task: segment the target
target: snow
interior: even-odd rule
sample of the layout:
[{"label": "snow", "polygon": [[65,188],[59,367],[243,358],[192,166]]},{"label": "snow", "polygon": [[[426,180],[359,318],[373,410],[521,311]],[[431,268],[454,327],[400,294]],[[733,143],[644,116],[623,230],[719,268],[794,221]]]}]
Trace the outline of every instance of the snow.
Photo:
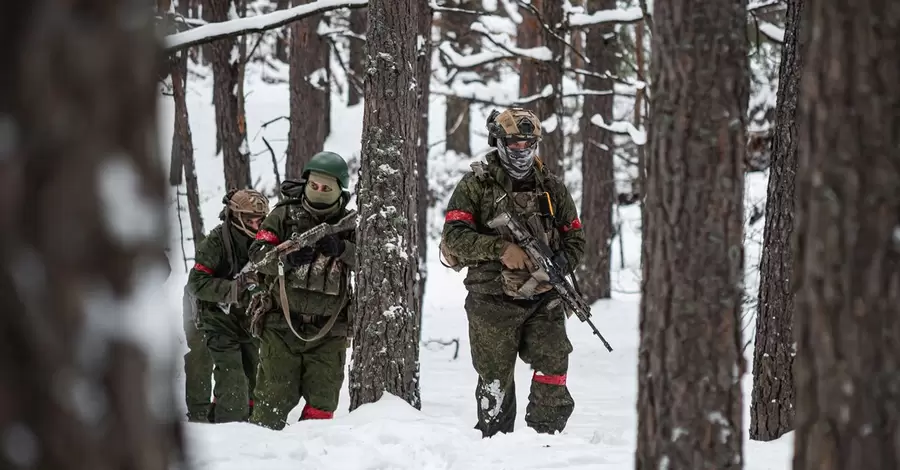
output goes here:
[{"label": "snow", "polygon": [[600,114],[596,114],[591,117],[591,123],[612,132],[629,135],[634,143],[638,145],[645,145],[647,140],[646,132],[644,131],[643,126],[639,129],[635,128],[634,125],[626,121],[615,121],[610,123],[606,123]]},{"label": "snow", "polygon": [[629,7],[631,8],[603,10],[588,14],[577,13],[571,14],[568,18],[568,24],[573,27],[578,26],[585,26],[611,22],[634,22],[639,20],[643,17],[643,13],[640,7]]},{"label": "snow", "polygon": [[[292,423],[282,431],[271,431],[247,423],[211,424],[187,423],[185,432],[194,469],[203,470],[262,468],[269,470],[305,468],[321,470],[388,469],[554,469],[595,470],[633,468],[636,436],[638,313],[640,282],[640,213],[635,205],[618,208],[615,219],[622,222],[621,235],[613,241],[613,298],[594,303],[592,321],[616,347],[610,354],[585,324],[572,317],[566,327],[575,350],[570,357],[568,383],[576,408],[562,435],[540,435],[525,426],[524,417],[532,371],[518,360],[515,377],[518,412],[515,433],[484,439],[474,428],[477,406],[474,394],[477,378],[471,364],[462,280],[465,274],[441,266],[437,246],[446,201],[453,186],[475,158],[447,152],[443,145],[445,96],[432,95],[429,136],[432,144],[428,175],[437,205],[428,211],[427,279],[422,326],[423,345],[420,355],[421,412],[387,393],[380,401],[349,412],[348,379],[340,392],[340,404],[332,421],[297,422],[303,401],[288,414]],[[284,119],[262,128],[262,124],[288,114],[287,84],[271,83],[272,67],[253,64],[247,69],[247,121],[252,174],[257,188],[273,195],[275,189],[271,158],[262,140],[263,136],[271,143],[283,176],[288,124]],[[207,232],[217,224],[223,189],[221,156],[215,156],[215,121],[211,98],[211,74],[206,67],[192,66],[187,92],[201,195],[201,207]],[[192,257],[191,243],[178,235],[175,204],[172,198],[170,222],[174,228],[170,258],[173,273],[161,289],[152,290],[154,311],[136,310],[151,322],[162,310],[170,313],[162,326],[146,326],[146,337],[176,332],[175,338],[181,343],[176,366],[181,374],[184,347],[180,307],[187,266],[180,258],[183,243],[187,257]],[[792,433],[774,442],[757,442],[748,440],[750,374],[744,374],[740,381],[745,393],[743,434],[746,470],[777,470],[791,467]],[[363,106],[346,107],[338,96],[333,98],[332,131],[324,147],[345,156],[355,169],[360,151]],[[747,287],[755,294],[762,221],[747,228]],[[472,151],[476,154],[487,150],[482,124],[491,108],[473,105],[471,121]],[[518,78],[507,76],[494,85],[468,84],[497,99],[517,99]],[[161,144],[166,153],[171,146],[173,105],[170,97],[160,98]],[[765,200],[766,175],[751,174],[746,185],[747,210]],[[183,411],[184,376],[180,375],[175,387]],[[752,338],[752,315],[749,320],[745,338]],[[752,345],[744,353],[752,365]],[[352,188],[358,176],[351,170]]]},{"label": "snow", "polygon": [[207,42],[213,39],[238,33],[259,32],[289,22],[294,19],[347,6],[361,6],[366,5],[368,0],[318,0],[311,3],[282,10],[278,10],[262,15],[235,19],[219,23],[209,23],[191,30],[166,36],[164,43],[167,50],[179,49],[191,45]]},{"label": "snow", "polygon": [[784,29],[777,26],[771,23],[760,20],[758,28],[762,33],[770,39],[777,42],[782,43],[784,42],[784,37],[785,33]]}]

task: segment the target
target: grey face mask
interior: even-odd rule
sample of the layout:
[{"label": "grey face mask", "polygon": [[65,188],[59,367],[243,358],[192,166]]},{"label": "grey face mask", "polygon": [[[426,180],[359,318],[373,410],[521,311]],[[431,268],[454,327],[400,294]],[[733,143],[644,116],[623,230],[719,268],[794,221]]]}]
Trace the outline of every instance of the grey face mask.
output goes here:
[{"label": "grey face mask", "polygon": [[519,150],[510,149],[506,145],[500,144],[497,147],[501,165],[510,177],[517,180],[523,179],[531,175],[533,168],[537,146],[535,145],[525,149]]}]

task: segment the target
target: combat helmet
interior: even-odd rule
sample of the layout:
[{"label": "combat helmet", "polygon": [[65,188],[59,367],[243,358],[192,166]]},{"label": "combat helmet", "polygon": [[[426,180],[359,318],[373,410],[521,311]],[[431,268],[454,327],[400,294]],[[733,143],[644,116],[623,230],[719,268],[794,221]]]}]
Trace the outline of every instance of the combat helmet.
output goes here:
[{"label": "combat helmet", "polygon": [[313,171],[331,176],[336,178],[343,192],[349,193],[350,176],[349,175],[349,168],[345,160],[339,154],[328,151],[323,151],[314,155],[304,167],[301,177],[301,180],[305,183],[308,178],[309,173]]},{"label": "combat helmet", "polygon": [[537,143],[542,139],[541,125],[540,121],[534,113],[527,109],[514,107],[501,112],[493,110],[487,120],[486,126],[488,131],[488,144],[493,147],[496,147],[498,143],[504,143],[508,141],[520,141],[525,140]]},{"label": "combat helmet", "polygon": [[265,217],[269,211],[269,201],[267,197],[258,191],[251,189],[230,190],[223,199],[225,206],[222,218],[227,221],[229,219],[239,229],[251,237],[255,237],[257,229],[251,230],[247,225],[247,221],[252,218],[259,217]]}]

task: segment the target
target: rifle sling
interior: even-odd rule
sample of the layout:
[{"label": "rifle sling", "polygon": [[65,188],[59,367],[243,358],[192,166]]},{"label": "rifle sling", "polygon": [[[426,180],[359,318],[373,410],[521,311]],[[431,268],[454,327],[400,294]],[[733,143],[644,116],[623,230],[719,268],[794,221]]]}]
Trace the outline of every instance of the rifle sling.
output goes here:
[{"label": "rifle sling", "polygon": [[305,342],[312,342],[320,339],[330,332],[336,321],[340,313],[335,313],[321,329],[316,335],[311,338],[305,338],[299,334],[293,326],[289,309],[284,277],[284,271],[283,267],[280,267],[278,276],[279,284],[279,294],[281,307],[283,315],[290,329],[295,336]]}]

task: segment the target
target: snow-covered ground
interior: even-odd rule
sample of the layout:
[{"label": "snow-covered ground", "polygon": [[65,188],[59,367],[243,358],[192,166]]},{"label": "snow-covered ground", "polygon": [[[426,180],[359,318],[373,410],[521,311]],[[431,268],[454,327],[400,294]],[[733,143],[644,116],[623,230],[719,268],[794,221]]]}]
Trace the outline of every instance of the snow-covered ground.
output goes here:
[{"label": "snow-covered ground", "polygon": [[[429,344],[421,347],[421,412],[392,396],[349,413],[346,382],[335,420],[297,423],[277,432],[245,424],[187,424],[187,435],[193,460],[200,470],[265,469],[353,470],[358,469],[628,469],[633,467],[636,427],[639,261],[640,251],[639,214],[636,207],[622,207],[624,268],[620,270],[619,239],[614,240],[614,297],[594,304],[594,322],[615,349],[611,354],[574,316],[568,326],[574,348],[567,381],[577,406],[565,432],[555,436],[538,435],[524,425],[523,418],[531,372],[520,361],[516,381],[520,412],[515,433],[484,440],[475,429],[475,375],[470,361],[462,275],[442,267],[438,261],[434,241],[428,248],[428,277],[423,324],[423,340],[458,340],[459,348]],[[264,134],[280,157],[285,147],[288,124],[285,119],[260,130],[261,124],[288,113],[287,86],[267,83],[257,67],[247,70],[247,107],[253,177],[258,189],[274,190],[271,159],[260,137]],[[188,99],[206,231],[215,226],[223,192],[221,156],[215,156],[214,116],[211,101],[211,75],[207,69],[195,68],[188,87]],[[352,159],[358,157],[362,120],[362,107],[345,108],[337,98],[332,113],[332,130],[325,147]],[[789,469],[792,447],[790,435],[771,443],[748,442],[745,448],[746,469]],[[190,242],[180,240],[173,193],[171,222],[174,229],[171,256],[173,272],[167,283],[168,305],[179,305],[189,263],[181,260],[182,249],[191,257]],[[432,148],[429,175],[433,189],[451,184],[468,163],[444,154],[441,144]],[[168,154],[171,143],[173,105],[170,98],[162,98],[160,108],[163,154]],[[762,224],[747,228],[755,242],[748,241],[748,283],[755,298],[755,270]],[[443,141],[444,99],[432,97],[430,141]],[[747,183],[747,208],[764,200],[766,176],[752,174]],[[483,147],[480,126],[486,113],[472,116],[473,152]],[[171,323],[182,341],[180,311],[171,310]],[[432,211],[431,227],[440,227],[440,208]],[[743,380],[749,409],[750,374]],[[287,69],[276,73],[270,69],[266,74],[287,79]],[[183,394],[183,375],[177,384],[179,395]],[[290,416],[298,418],[302,401]],[[752,349],[748,347],[745,355],[752,364]],[[186,211],[183,223],[189,233]]]}]

